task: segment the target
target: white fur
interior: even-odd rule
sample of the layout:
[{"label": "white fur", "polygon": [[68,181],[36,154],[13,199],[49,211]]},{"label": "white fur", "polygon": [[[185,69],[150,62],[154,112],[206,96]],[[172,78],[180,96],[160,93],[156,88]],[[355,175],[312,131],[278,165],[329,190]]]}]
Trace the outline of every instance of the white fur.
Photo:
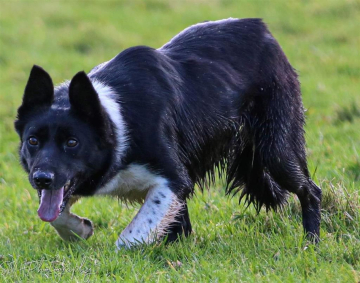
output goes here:
[{"label": "white fur", "polygon": [[115,91],[110,87],[94,79],[90,79],[99,97],[101,103],[104,108],[109,116],[115,127],[116,139],[117,139],[116,156],[116,162],[119,163],[121,162],[121,159],[125,152],[127,147],[127,135],[126,126],[123,117],[121,113],[120,105],[116,101],[117,96]]},{"label": "white fur", "polygon": [[144,203],[135,217],[120,235],[116,243],[118,248],[131,246],[140,243],[150,243],[165,235],[170,224],[175,222],[175,218],[181,209],[183,204],[171,190],[168,185],[168,181],[162,177],[149,171],[145,165],[134,164],[130,164],[126,169],[122,170],[102,188],[95,193],[116,196],[123,200],[133,202],[141,202],[145,199]]},{"label": "white fur", "polygon": [[61,237],[65,240],[70,241],[74,241],[79,239],[79,237],[85,239],[89,238],[93,233],[93,229],[92,224],[88,225],[85,221],[85,219],[71,213],[70,210],[71,205],[75,203],[77,199],[76,197],[72,197],[65,208],[63,212],[58,217],[55,221],[51,222],[51,224],[56,230]]},{"label": "white fur", "polygon": [[165,179],[149,171],[145,165],[134,164],[130,164],[126,169],[122,170],[114,177],[103,187],[96,191],[96,194],[105,195],[111,195],[116,196],[123,200],[133,202],[142,202],[150,188],[157,186],[163,186],[166,181]]},{"label": "white fur", "polygon": [[182,208],[183,204],[170,189],[165,181],[150,189],[143,205],[132,221],[124,230],[120,235],[116,243],[117,248],[120,249],[124,247],[130,247],[137,244],[142,243],[148,244],[153,242],[165,235],[170,224],[174,223],[177,215]]}]

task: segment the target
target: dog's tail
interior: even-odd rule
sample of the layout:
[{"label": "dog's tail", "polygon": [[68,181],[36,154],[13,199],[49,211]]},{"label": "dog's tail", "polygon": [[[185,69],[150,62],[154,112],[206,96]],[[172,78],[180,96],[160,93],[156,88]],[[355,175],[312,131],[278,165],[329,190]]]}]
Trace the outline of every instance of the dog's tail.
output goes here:
[{"label": "dog's tail", "polygon": [[291,66],[277,42],[269,33],[266,36],[258,71],[260,75],[257,82],[253,85],[248,95],[248,102],[245,111],[241,111],[241,128],[232,144],[227,165],[227,193],[236,193],[241,190],[240,200],[244,198],[248,204],[253,203],[258,211],[264,204],[267,210],[271,208],[275,209],[286,202],[288,191],[293,192],[302,197],[308,195],[306,191],[315,190],[309,177],[306,161],[304,133],[303,129],[304,123],[304,113],[297,74]]}]

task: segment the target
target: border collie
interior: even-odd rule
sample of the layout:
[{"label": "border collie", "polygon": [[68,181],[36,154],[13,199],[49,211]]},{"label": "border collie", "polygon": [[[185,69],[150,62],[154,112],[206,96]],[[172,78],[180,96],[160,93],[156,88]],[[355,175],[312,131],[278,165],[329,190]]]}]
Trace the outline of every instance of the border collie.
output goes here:
[{"label": "border collie", "polygon": [[266,210],[275,209],[285,203],[289,192],[298,195],[302,208],[303,226],[306,234],[316,241],[319,236],[321,190],[310,178],[306,159],[304,133],[304,112],[297,75],[277,42],[260,19],[230,19],[200,23],[185,29],[159,49],[141,46],[126,49],[112,59],[93,68],[89,73],[79,72],[71,80],[54,88],[51,77],[41,67],[33,66],[25,89],[22,104],[19,108],[15,128],[21,139],[19,152],[23,167],[28,172],[31,185],[37,190],[40,202],[38,213],[41,220],[50,222],[64,240],[86,239],[93,234],[93,222],[70,213],[70,208],[81,196],[112,195],[125,201],[143,203],[136,216],[120,235],[116,243],[118,248],[161,240],[174,241],[181,235],[188,236],[192,230],[186,201],[194,192],[195,183],[201,188],[213,180],[218,173],[226,179],[226,194],[240,193],[240,199],[255,206],[258,211],[264,206]]}]

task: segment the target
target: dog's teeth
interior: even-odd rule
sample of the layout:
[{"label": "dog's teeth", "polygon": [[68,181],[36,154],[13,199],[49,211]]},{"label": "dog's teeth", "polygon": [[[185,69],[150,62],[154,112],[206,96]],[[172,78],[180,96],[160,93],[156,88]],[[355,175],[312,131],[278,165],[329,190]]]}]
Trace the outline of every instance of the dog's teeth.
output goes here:
[{"label": "dog's teeth", "polygon": [[65,183],[64,188],[66,192],[69,188],[70,186],[70,180],[69,180]]}]

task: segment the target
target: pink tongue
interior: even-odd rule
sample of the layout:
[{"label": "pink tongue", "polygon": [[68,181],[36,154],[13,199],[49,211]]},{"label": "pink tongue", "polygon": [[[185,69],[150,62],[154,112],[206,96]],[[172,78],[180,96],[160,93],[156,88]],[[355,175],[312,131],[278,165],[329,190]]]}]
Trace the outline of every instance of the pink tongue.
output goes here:
[{"label": "pink tongue", "polygon": [[56,190],[42,190],[41,192],[41,196],[40,205],[38,211],[37,211],[39,216],[41,220],[48,222],[51,222],[55,220],[58,216],[60,212],[60,207],[63,201],[64,187],[60,188],[62,189]]}]

